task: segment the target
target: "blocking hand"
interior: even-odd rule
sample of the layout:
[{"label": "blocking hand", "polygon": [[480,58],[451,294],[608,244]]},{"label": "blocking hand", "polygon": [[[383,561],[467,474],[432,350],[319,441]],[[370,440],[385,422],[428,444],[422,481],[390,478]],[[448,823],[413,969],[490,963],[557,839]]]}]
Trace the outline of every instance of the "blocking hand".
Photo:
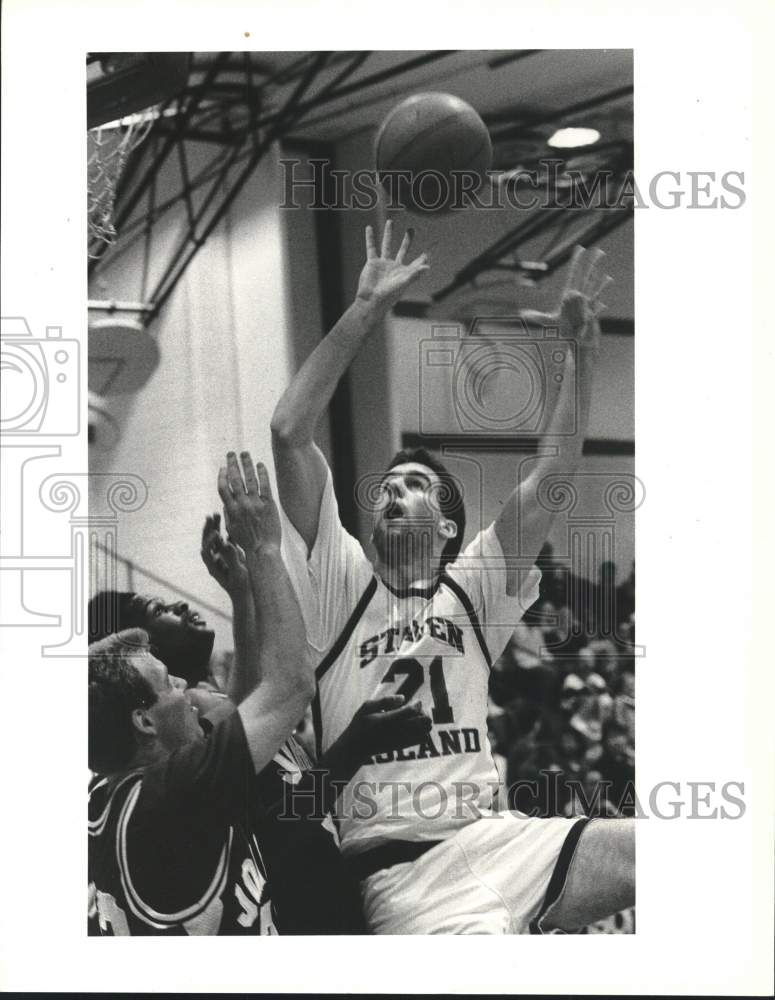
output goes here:
[{"label": "blocking hand", "polygon": [[220,468],[218,476],[218,491],[224,506],[225,523],[229,540],[242,548],[248,554],[267,547],[280,547],[281,527],[278,509],[272,496],[270,483],[266,467],[261,462],[254,466],[249,452],[243,450],[241,454],[242,472],[234,452],[228,452],[226,466]]},{"label": "blocking hand", "polygon": [[345,734],[360,754],[366,758],[378,753],[414,745],[421,743],[432,728],[432,720],[422,709],[421,703],[405,704],[403,696],[396,695],[364,702],[355,714]]},{"label": "blocking hand", "polygon": [[206,518],[203,528],[200,555],[209,573],[232,598],[244,588],[248,588],[248,574],[243,551],[230,541],[223,538],[220,531],[220,514],[215,513]]},{"label": "blocking hand", "polygon": [[410,247],[414,231],[407,229],[395,258],[391,258],[392,234],[392,224],[389,219],[385,226],[380,253],[378,255],[372,226],[366,226],[366,240],[367,260],[360,277],[357,293],[357,299],[379,305],[384,308],[391,308],[400,298],[406,288],[420,278],[429,268],[427,254],[423,253],[408,265],[403,262]]}]

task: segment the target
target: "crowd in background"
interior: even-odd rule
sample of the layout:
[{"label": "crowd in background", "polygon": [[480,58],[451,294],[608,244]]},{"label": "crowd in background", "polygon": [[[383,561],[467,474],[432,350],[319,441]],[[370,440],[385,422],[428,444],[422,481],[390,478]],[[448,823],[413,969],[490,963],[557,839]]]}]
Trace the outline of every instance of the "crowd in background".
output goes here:
[{"label": "crowd in background", "polygon": [[597,581],[574,576],[555,559],[548,543],[538,559],[542,574],[539,600],[533,605],[492,671],[490,686],[490,740],[510,807],[543,816],[584,814],[613,816],[633,814],[632,783],[634,779],[634,619],[635,565],[626,580],[617,585],[615,564],[603,562]]}]

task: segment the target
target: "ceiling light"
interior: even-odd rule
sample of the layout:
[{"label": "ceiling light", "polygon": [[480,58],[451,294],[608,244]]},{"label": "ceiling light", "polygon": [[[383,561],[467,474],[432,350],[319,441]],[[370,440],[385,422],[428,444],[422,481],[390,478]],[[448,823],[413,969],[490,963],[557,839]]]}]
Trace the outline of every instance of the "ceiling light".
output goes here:
[{"label": "ceiling light", "polygon": [[548,145],[555,148],[577,148],[587,146],[593,144],[599,140],[601,136],[597,130],[589,128],[560,128],[547,141]]}]

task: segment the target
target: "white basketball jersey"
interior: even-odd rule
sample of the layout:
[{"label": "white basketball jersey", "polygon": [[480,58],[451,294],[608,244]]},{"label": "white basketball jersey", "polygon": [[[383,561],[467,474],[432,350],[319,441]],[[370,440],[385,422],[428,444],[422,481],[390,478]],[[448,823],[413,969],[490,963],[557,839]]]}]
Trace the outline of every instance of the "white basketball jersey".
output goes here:
[{"label": "white basketball jersey", "polygon": [[321,506],[317,539],[308,558],[305,543],[286,518],[283,524],[284,555],[302,607],[309,645],[317,663],[317,690],[313,711],[319,755],[343,733],[364,701],[400,693],[408,703],[419,699],[434,723],[428,738],[421,745],[378,754],[360,769],[341,796],[339,829],[344,854],[358,853],[390,840],[442,840],[489,808],[499,784],[487,737],[488,677],[493,660],[498,658],[524,613],[537,598],[540,573],[536,567],[524,573],[517,597],[506,595],[506,567],[493,525],[482,531],[430,589],[396,593],[377,577],[360,544],[341,527],[329,472]]}]

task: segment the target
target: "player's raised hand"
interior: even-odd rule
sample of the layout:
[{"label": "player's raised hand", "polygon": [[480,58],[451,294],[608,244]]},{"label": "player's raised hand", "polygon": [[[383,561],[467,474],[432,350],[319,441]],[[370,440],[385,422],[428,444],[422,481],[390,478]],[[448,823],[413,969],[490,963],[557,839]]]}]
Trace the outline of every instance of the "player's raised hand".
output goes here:
[{"label": "player's raised hand", "polygon": [[597,348],[599,337],[598,316],[606,306],[602,299],[602,293],[614,279],[604,273],[605,252],[598,248],[585,248],[578,245],[574,250],[560,302],[556,310],[550,313],[544,313],[532,310],[523,310],[519,316],[526,321],[544,326],[559,326],[561,336],[577,339],[583,344]]},{"label": "player's raised hand", "polygon": [[605,307],[601,297],[603,292],[613,280],[610,275],[604,274],[605,252],[598,248],[585,248],[578,246],[574,251],[560,304],[560,315],[561,333],[585,339],[595,339],[599,333],[598,316]]},{"label": "player's raised hand", "polygon": [[233,451],[228,453],[226,466],[221,468],[218,475],[218,491],[224,506],[224,514],[229,540],[239,546],[248,554],[262,548],[280,547],[281,531],[279,512],[273,499],[267,469],[261,462],[254,466],[249,452],[243,451],[241,455],[242,470]]},{"label": "player's raised hand", "polygon": [[239,592],[247,589],[249,585],[247,568],[242,550],[232,542],[223,538],[220,529],[221,514],[216,513],[206,518],[203,528],[200,555],[209,573],[232,598]]},{"label": "player's raised hand", "polygon": [[388,309],[398,301],[405,290],[429,270],[428,255],[423,253],[410,263],[405,263],[406,256],[410,248],[414,233],[411,228],[407,229],[395,257],[391,257],[392,249],[392,222],[387,220],[385,227],[379,252],[378,253],[373,226],[367,226],[365,234],[367,259],[360,277],[356,298]]},{"label": "player's raised hand", "polygon": [[345,734],[359,754],[366,758],[374,754],[415,745],[422,742],[432,727],[432,719],[423,711],[421,703],[404,704],[404,696],[394,695],[364,702],[355,714]]}]

